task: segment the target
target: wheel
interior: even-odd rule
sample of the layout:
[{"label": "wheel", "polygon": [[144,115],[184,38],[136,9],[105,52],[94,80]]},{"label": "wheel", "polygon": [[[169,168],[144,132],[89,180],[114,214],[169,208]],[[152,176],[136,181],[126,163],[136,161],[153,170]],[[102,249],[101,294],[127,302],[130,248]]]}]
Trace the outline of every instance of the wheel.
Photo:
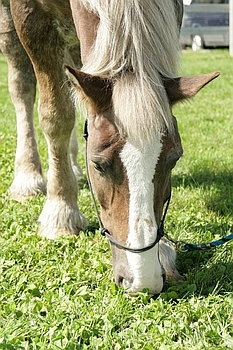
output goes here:
[{"label": "wheel", "polygon": [[195,35],[192,39],[192,44],[191,46],[193,51],[197,51],[203,48],[204,46],[203,40],[201,36],[197,35]]}]

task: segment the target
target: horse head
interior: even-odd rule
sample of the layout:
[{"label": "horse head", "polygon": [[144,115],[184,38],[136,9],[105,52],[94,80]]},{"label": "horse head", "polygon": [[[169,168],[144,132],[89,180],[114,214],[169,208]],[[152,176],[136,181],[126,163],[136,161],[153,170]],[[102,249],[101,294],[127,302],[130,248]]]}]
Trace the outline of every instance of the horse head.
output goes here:
[{"label": "horse head", "polygon": [[[73,86],[87,103],[88,109],[88,123],[87,162],[90,181],[101,208],[101,220],[105,229],[120,244],[131,249],[120,249],[117,244],[111,243],[112,257],[115,280],[117,284],[123,286],[129,293],[134,294],[139,292],[146,288],[153,294],[161,293],[166,275],[175,277],[179,276],[175,268],[174,261],[175,254],[170,245],[163,241],[144,251],[143,248],[151,245],[156,239],[163,211],[164,204],[171,195],[171,171],[182,154],[181,142],[175,117],[173,117],[173,134],[165,130],[156,134],[147,142],[146,138],[142,141],[121,132],[116,122],[114,108],[113,97],[114,82],[84,73],[66,65],[66,72]],[[219,74],[214,73],[209,75],[171,79],[163,79],[170,106],[179,101],[192,97],[205,85]]]}]

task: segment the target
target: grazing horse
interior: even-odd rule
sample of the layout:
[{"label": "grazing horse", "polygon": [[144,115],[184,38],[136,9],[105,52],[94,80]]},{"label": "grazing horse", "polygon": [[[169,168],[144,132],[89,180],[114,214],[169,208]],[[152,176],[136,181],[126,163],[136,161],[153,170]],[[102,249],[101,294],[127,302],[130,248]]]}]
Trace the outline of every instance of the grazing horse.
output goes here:
[{"label": "grazing horse", "polygon": [[[40,123],[48,144],[49,158],[49,166],[47,190],[47,200],[40,216],[40,234],[45,237],[53,238],[64,233],[77,233],[79,229],[85,229],[86,221],[79,212],[77,205],[77,186],[73,172],[69,155],[70,141],[75,122],[74,106],[70,97],[70,86],[73,86],[73,99],[85,103],[87,114],[87,163],[90,182],[101,206],[101,218],[102,232],[110,239],[112,252],[113,266],[116,283],[122,286],[131,294],[136,294],[146,288],[153,294],[159,293],[163,287],[165,276],[180,277],[175,267],[175,252],[165,239],[160,240],[162,227],[160,223],[165,202],[169,202],[171,190],[171,171],[182,154],[182,148],[176,120],[171,111],[172,105],[176,102],[193,97],[203,86],[216,77],[218,73],[194,77],[178,77],[179,59],[179,33],[183,11],[183,0],[175,0],[11,0],[11,11],[16,31],[33,65],[40,92],[39,113]],[[82,62],[83,66],[81,71],[66,64],[66,47],[77,39],[76,32],[80,41]],[[66,83],[65,72],[71,83]]]}]

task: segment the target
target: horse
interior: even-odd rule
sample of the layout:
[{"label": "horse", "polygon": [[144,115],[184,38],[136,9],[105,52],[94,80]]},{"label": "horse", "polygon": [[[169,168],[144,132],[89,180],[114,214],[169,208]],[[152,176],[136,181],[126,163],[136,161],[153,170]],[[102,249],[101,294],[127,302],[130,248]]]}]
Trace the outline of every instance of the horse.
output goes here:
[{"label": "horse", "polygon": [[[146,289],[152,294],[160,293],[167,277],[181,278],[175,266],[175,250],[163,236],[163,225],[171,194],[171,171],[183,152],[176,119],[172,113],[172,107],[175,103],[191,98],[203,87],[218,76],[217,72],[199,76],[187,77],[180,77],[178,73],[180,57],[179,34],[183,12],[183,0],[108,0],[10,0],[12,18],[18,37],[32,63],[40,92],[39,111],[40,124],[48,144],[49,164],[47,191],[47,199],[39,218],[40,224],[39,234],[43,237],[55,238],[62,234],[78,234],[79,230],[85,230],[87,224],[77,205],[77,182],[74,175],[69,154],[70,144],[75,124],[75,104],[81,104],[85,110],[87,122],[85,131],[87,142],[86,158],[89,181],[92,189],[99,202],[101,210],[100,217],[101,231],[110,241],[115,282],[133,296]],[[81,70],[67,62],[66,48],[72,43],[76,43],[78,37],[80,44],[82,66]]]}]

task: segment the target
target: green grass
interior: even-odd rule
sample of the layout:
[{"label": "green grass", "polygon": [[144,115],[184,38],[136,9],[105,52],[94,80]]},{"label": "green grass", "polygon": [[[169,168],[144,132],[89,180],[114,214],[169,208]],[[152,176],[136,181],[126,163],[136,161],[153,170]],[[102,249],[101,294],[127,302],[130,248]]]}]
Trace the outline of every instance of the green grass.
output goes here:
[{"label": "green grass", "polygon": [[[168,282],[164,291],[158,298],[151,298],[145,292],[132,299],[114,284],[109,245],[99,234],[82,234],[78,237],[63,237],[53,241],[41,240],[37,235],[37,219],[45,199],[41,196],[22,205],[9,199],[7,191],[11,183],[13,175],[15,144],[16,145],[14,112],[7,89],[7,66],[4,58],[0,55],[0,208],[1,212],[0,221],[0,349],[16,350],[21,349],[36,350],[121,349],[169,350],[177,349],[214,350],[233,349],[233,256],[231,243],[210,251],[186,253],[178,253],[178,268],[187,279],[177,285],[172,281]],[[220,70],[221,76],[201,91],[193,101],[176,106],[174,112],[177,118],[184,149],[184,155],[173,171],[173,196],[166,223],[166,231],[175,238],[193,242],[212,241],[233,231],[233,163],[232,159],[233,143],[232,99],[233,93],[233,59],[229,58],[227,49],[194,53],[190,51],[183,53],[183,70],[185,74],[197,74]],[[84,180],[80,190],[79,206],[90,221],[93,230],[98,226],[87,186]],[[46,147],[36,116],[35,120],[43,165],[47,168]],[[79,118],[78,134],[80,145],[79,162],[84,169],[84,142],[81,137],[83,120]]]}]

